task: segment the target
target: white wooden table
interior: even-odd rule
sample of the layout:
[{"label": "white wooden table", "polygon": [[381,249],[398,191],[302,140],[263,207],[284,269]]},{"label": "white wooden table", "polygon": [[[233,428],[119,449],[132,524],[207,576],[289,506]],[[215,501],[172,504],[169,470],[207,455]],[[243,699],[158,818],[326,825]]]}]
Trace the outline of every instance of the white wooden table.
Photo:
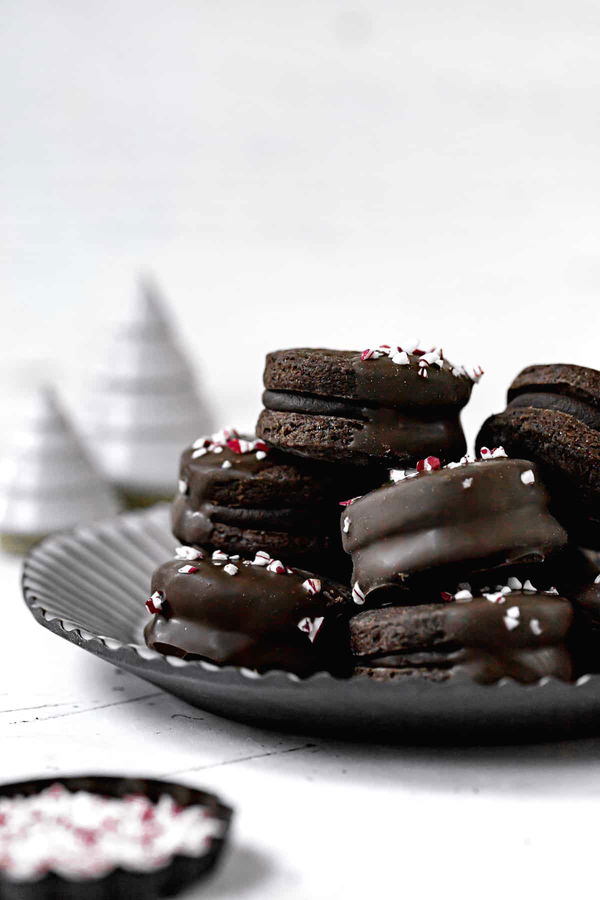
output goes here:
[{"label": "white wooden table", "polygon": [[37,626],[20,599],[19,560],[0,557],[4,636],[0,658],[0,756],[4,780],[82,772],[143,774],[176,779],[217,792],[237,808],[231,849],[217,876],[186,896],[269,900],[349,900],[353,898],[455,898],[597,897],[599,892],[596,862],[600,790],[600,739],[512,748],[469,748],[465,749],[364,746],[302,736],[277,735],[223,720],[192,708],[134,677],[119,671]]}]

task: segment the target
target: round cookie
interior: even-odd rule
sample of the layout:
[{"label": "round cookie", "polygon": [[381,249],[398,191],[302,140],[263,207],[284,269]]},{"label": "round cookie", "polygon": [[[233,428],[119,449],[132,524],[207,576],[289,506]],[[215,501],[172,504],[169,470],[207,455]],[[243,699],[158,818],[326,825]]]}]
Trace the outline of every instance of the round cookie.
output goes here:
[{"label": "round cookie", "polygon": [[468,601],[386,608],[362,612],[350,621],[351,646],[357,673],[383,682],[413,676],[442,682],[457,675],[464,675],[482,683],[493,683],[506,676],[524,683],[532,683],[547,675],[570,681],[572,674],[571,656],[566,644],[574,615],[568,600],[553,594],[513,591],[503,593],[472,598]]},{"label": "round cookie", "polygon": [[355,492],[382,483],[383,474],[303,460],[268,447],[264,442],[240,437],[234,429],[227,429],[208,438],[201,438],[182,454],[180,471],[179,490],[172,507],[172,527],[175,535],[183,544],[209,547],[243,555],[251,555],[260,548],[295,565],[320,571],[347,571],[347,562],[342,550],[338,527],[339,500],[349,492]]},{"label": "round cookie", "polygon": [[531,366],[523,370],[512,383],[508,392],[508,404],[505,412],[489,417],[483,425],[477,438],[477,447],[502,444],[511,455],[531,459],[538,464],[551,495],[553,511],[565,526],[571,538],[583,546],[600,547],[600,372],[580,366],[556,364]]},{"label": "round cookie", "polygon": [[293,453],[318,459],[365,464],[409,465],[430,452],[447,461],[465,453],[466,446],[459,413],[469,400],[474,380],[480,377],[481,369],[469,376],[464,368],[454,366],[443,358],[442,350],[422,351],[412,345],[405,349],[384,347],[363,352],[304,348],[277,351],[267,355],[264,379],[263,410],[257,423],[257,435],[269,443]]},{"label": "round cookie", "polygon": [[321,670],[346,675],[348,671],[347,617],[350,605],[349,591],[339,584],[284,565],[280,560],[271,560],[268,553],[259,552],[253,560],[245,560],[216,551],[208,558],[199,550],[187,547],[177,548],[176,558],[158,567],[152,578],[152,594],[146,605],[153,618],[144,631],[147,646],[159,652],[184,658],[199,658],[220,665],[240,666],[260,671],[283,669],[304,677]]},{"label": "round cookie", "polygon": [[548,511],[548,496],[534,463],[497,455],[495,458],[451,464],[442,468],[439,460],[431,457],[421,462],[417,471],[392,473],[399,480],[350,502],[341,515],[342,544],[353,560],[353,600],[361,605],[371,593],[383,591],[382,600],[391,587],[395,589],[393,599],[398,602],[398,588],[407,589],[425,579],[441,585],[470,580],[472,573],[486,572],[498,582],[498,570],[542,562],[567,544],[567,534]]}]

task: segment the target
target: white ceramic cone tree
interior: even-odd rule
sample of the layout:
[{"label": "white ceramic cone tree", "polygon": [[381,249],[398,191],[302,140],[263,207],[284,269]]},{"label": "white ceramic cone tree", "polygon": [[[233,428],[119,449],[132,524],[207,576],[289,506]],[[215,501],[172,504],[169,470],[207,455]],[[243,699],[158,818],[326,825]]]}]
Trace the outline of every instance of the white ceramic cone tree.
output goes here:
[{"label": "white ceramic cone tree", "polygon": [[8,550],[21,550],[50,533],[90,521],[113,516],[119,511],[120,505],[112,488],[95,467],[64,413],[53,391],[47,387],[34,394],[24,407],[18,424],[4,446],[0,462],[0,544]]},{"label": "white ceramic cone tree", "polygon": [[103,358],[92,375],[91,386],[86,398],[84,427],[90,450],[106,475],[133,506],[171,497],[176,484],[179,458],[184,447],[199,434],[212,429],[211,417],[201,401],[193,372],[177,343],[165,312],[164,304],[154,283],[145,280],[140,282],[138,291],[113,324]]}]

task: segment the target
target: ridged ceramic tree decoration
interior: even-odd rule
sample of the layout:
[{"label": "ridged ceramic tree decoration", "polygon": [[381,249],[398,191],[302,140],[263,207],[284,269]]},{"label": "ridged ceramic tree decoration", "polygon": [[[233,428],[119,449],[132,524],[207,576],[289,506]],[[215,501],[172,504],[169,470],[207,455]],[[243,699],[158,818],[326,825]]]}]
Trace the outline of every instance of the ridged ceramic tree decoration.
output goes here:
[{"label": "ridged ceramic tree decoration", "polygon": [[45,387],[30,398],[13,433],[6,441],[0,460],[0,546],[6,550],[20,552],[50,533],[94,520],[111,517],[119,511],[120,505],[113,489],[96,468],[64,413],[53,391]]},{"label": "ridged ceramic tree decoration", "polygon": [[82,424],[92,452],[105,474],[118,489],[130,506],[140,506],[171,497],[175,490],[180,452],[192,439],[212,428],[210,416],[200,399],[194,373],[179,347],[165,312],[164,304],[155,285],[145,280],[139,283],[138,291],[113,324],[102,360],[92,376],[91,386],[86,398]]}]

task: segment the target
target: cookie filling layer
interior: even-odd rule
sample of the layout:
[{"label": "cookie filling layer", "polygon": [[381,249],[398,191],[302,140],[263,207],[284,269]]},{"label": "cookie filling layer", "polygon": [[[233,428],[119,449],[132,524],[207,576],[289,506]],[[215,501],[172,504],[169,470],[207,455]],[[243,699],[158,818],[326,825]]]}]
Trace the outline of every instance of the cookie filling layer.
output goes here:
[{"label": "cookie filling layer", "polygon": [[466,444],[459,416],[459,407],[430,406],[425,408],[373,406],[351,401],[325,399],[313,395],[279,391],[265,391],[262,399],[266,409],[278,413],[290,413],[296,416],[334,418],[348,421],[354,431],[348,449],[367,456],[380,457],[406,461],[414,460],[425,454],[434,453],[445,459],[457,458],[465,452]]},{"label": "cookie filling layer", "polygon": [[600,412],[597,407],[590,403],[574,399],[568,396],[550,391],[537,391],[533,392],[526,392],[518,394],[511,399],[507,407],[508,410],[532,407],[540,409],[554,410],[572,416],[594,430],[600,431]]}]

